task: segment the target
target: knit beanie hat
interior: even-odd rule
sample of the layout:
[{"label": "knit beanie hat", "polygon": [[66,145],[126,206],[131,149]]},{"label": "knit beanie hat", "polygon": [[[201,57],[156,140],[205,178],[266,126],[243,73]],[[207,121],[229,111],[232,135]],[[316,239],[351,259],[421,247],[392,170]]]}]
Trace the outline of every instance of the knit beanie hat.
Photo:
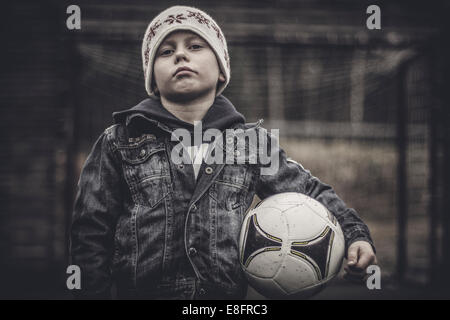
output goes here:
[{"label": "knit beanie hat", "polygon": [[225,82],[219,84],[216,94],[217,97],[225,88],[228,84],[230,79],[230,64],[226,40],[221,30],[215,21],[206,13],[196,8],[185,6],[173,6],[163,11],[151,21],[145,33],[142,46],[142,57],[146,91],[151,98],[158,98],[153,91],[152,82],[153,66],[156,52],[162,42],[169,33],[178,30],[189,30],[201,36],[210,46],[215,53],[220,69],[225,77]]}]

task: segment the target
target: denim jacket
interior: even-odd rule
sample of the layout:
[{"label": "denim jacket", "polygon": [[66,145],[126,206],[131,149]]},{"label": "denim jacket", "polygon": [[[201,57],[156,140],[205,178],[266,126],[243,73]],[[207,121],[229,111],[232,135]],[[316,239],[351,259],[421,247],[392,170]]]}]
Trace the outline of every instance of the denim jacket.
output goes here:
[{"label": "denim jacket", "polygon": [[[329,185],[323,183],[295,161],[290,161],[282,148],[275,149],[280,166],[275,174],[261,175],[261,164],[248,162],[241,164],[210,164],[202,163],[197,181],[193,176],[192,165],[176,164],[171,160],[171,152],[178,142],[171,139],[173,128],[141,112],[128,112],[117,123],[106,129],[95,143],[85,163],[80,176],[72,220],[70,245],[71,263],[81,267],[82,289],[77,293],[83,297],[109,297],[111,285],[115,282],[119,298],[206,299],[223,298],[239,299],[245,297],[247,285],[239,260],[239,237],[242,221],[256,194],[261,200],[273,194],[285,192],[300,192],[316,199],[324,205],[335,215],[343,230],[347,247],[356,240],[365,240],[373,245],[368,229],[353,209],[347,207]],[[262,131],[265,135],[269,135],[260,122],[251,124],[238,122],[226,127],[236,129]]]}]

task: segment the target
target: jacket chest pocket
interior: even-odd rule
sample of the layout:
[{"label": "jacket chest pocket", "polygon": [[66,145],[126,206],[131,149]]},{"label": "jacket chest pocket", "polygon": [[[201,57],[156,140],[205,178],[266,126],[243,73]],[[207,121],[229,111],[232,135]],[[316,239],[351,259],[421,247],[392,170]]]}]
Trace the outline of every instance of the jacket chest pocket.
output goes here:
[{"label": "jacket chest pocket", "polygon": [[219,210],[224,211],[228,213],[240,213],[240,208],[243,204],[245,197],[246,190],[240,186],[228,183],[221,181],[215,181],[211,187],[209,192],[211,197],[216,201]]},{"label": "jacket chest pocket", "polygon": [[135,202],[145,206],[155,207],[169,194],[170,184],[170,174],[167,156],[165,147],[163,143],[149,143],[144,142],[136,145],[124,146],[117,148],[120,152],[123,162],[124,175],[126,178]]},{"label": "jacket chest pocket", "polygon": [[228,212],[233,212],[241,214],[241,207],[245,205],[246,195],[247,195],[249,178],[247,166],[243,165],[226,165],[219,176],[215,180],[210,190],[210,194],[217,202],[219,208]]}]

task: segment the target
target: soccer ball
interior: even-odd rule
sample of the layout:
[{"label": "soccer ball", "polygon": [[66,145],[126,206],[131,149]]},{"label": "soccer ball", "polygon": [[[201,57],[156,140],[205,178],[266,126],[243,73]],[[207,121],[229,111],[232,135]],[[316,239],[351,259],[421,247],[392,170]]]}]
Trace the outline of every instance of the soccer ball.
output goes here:
[{"label": "soccer ball", "polygon": [[336,219],[324,206],[314,199],[300,193],[291,192],[277,194],[269,197],[262,201],[245,216],[240,235],[240,261],[249,283],[254,289],[264,296],[276,299],[300,299],[307,298],[321,291],[325,286],[340,270],[344,256],[345,244],[343,233]]}]

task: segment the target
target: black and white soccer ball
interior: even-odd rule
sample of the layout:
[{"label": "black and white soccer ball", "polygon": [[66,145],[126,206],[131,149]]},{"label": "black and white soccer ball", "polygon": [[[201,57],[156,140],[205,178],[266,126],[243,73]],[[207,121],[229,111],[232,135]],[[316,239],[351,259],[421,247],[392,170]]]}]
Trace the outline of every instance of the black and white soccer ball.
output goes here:
[{"label": "black and white soccer ball", "polygon": [[264,296],[277,299],[298,299],[307,298],[321,291],[332,278],[340,271],[345,251],[345,240],[341,229],[336,219],[321,203],[310,197],[299,193],[291,192],[273,195],[260,202],[254,209],[248,212],[244,219],[240,236],[240,262],[251,287]]}]

